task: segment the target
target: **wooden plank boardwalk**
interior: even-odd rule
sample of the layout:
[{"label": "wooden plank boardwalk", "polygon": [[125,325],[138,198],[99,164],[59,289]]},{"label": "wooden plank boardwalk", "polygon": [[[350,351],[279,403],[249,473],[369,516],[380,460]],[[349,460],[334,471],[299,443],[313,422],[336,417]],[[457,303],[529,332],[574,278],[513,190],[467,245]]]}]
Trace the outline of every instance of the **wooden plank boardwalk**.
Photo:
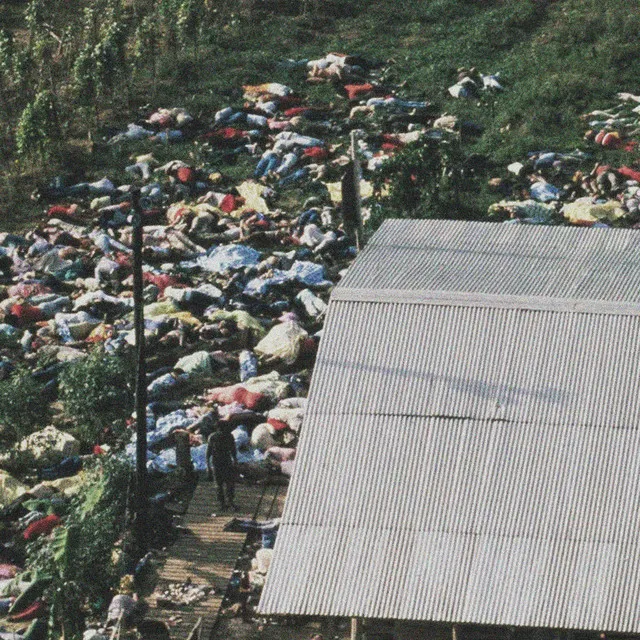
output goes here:
[{"label": "wooden plank boardwalk", "polygon": [[[236,512],[217,514],[216,483],[200,478],[182,522],[183,530],[173,546],[168,549],[168,555],[164,564],[158,571],[157,593],[170,583],[183,583],[189,578],[193,584],[212,586],[215,591],[208,598],[190,607],[171,609],[159,607],[154,596],[148,599],[149,609],[145,619],[168,623],[172,640],[186,640],[199,619],[202,618],[200,640],[209,640],[219,616],[221,604],[237,560],[243,551],[247,534],[224,531],[225,525],[234,517],[264,520],[281,516],[287,486],[236,484]],[[178,621],[169,621],[178,617]]]}]

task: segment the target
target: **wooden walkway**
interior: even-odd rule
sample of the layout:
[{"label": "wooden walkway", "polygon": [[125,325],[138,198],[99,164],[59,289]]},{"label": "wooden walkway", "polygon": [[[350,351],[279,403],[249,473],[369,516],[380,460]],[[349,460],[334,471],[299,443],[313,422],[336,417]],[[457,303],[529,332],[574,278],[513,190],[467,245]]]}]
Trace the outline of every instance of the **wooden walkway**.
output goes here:
[{"label": "wooden walkway", "polygon": [[234,513],[227,512],[214,516],[217,511],[215,483],[200,478],[182,522],[183,530],[175,543],[168,551],[168,556],[163,567],[158,570],[157,593],[170,583],[183,583],[190,578],[193,584],[214,587],[214,592],[208,598],[192,606],[173,609],[159,607],[154,596],[148,598],[149,611],[146,616],[147,621],[160,621],[168,624],[172,640],[187,640],[198,619],[202,617],[201,640],[209,640],[219,615],[222,601],[237,560],[242,553],[246,540],[246,533],[224,532],[225,525],[234,517],[264,520],[281,516],[287,486],[267,485],[236,485],[236,503],[238,510]]}]

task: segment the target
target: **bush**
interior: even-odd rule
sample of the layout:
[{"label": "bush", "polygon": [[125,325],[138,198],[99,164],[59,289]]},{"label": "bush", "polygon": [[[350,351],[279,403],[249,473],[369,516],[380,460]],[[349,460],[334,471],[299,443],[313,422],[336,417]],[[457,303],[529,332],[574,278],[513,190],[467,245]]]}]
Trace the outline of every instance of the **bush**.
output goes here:
[{"label": "bush", "polygon": [[44,427],[49,415],[49,405],[42,400],[43,385],[37,382],[26,368],[21,367],[16,369],[9,378],[0,382],[0,423],[4,428],[6,435],[15,440],[21,439],[33,432]]},{"label": "bush", "polygon": [[374,177],[374,185],[378,195],[369,224],[375,228],[385,217],[421,218],[442,217],[461,217],[461,193],[473,187],[473,175],[468,171],[466,158],[456,135],[444,134],[442,140],[429,139],[409,145],[384,162]]},{"label": "bush", "polygon": [[50,91],[44,91],[37,94],[33,102],[27,104],[21,115],[16,128],[16,147],[19,155],[25,157],[39,157],[43,159],[50,156],[60,136],[60,130],[56,108],[53,96]]},{"label": "bush", "polygon": [[119,356],[105,354],[103,350],[97,348],[86,358],[72,362],[60,373],[59,396],[63,404],[65,416],[73,422],[75,435],[86,443],[95,443],[109,436],[116,437],[123,427],[125,419],[129,416],[133,408],[133,367],[127,359]]},{"label": "bush", "polygon": [[92,462],[85,470],[85,480],[81,491],[73,498],[68,506],[64,526],[57,528],[53,535],[40,538],[29,545],[27,566],[39,576],[48,576],[52,579],[45,595],[50,605],[49,637],[59,637],[60,631],[64,637],[72,637],[81,632],[83,612],[88,609],[94,611],[104,609],[125,568],[113,554],[114,546],[123,539],[126,526],[126,509],[131,470],[127,462],[110,457],[102,457]]}]

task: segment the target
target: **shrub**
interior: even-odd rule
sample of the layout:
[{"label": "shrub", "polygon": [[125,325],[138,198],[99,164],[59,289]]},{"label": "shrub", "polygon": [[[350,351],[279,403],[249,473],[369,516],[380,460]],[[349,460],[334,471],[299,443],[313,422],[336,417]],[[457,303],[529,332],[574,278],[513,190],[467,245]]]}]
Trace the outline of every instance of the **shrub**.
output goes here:
[{"label": "shrub", "polygon": [[86,358],[72,362],[63,371],[60,376],[59,393],[66,417],[73,421],[75,434],[86,443],[94,443],[103,437],[106,429],[117,437],[133,407],[133,367],[125,357],[105,354],[103,350],[97,348]]},{"label": "shrub", "polygon": [[57,528],[52,536],[42,537],[28,546],[28,567],[39,576],[48,576],[52,579],[45,595],[50,604],[49,637],[74,637],[81,631],[83,614],[86,609],[97,610],[104,608],[123,571],[123,567],[113,557],[114,546],[124,537],[130,470],[128,463],[113,457],[104,457],[93,461],[85,470],[85,478],[82,489],[71,501],[68,506],[64,526]]},{"label": "shrub", "polygon": [[16,130],[16,146],[19,156],[46,158],[50,156],[60,136],[60,130],[56,108],[53,96],[50,91],[44,91],[37,94],[33,102],[27,104],[18,122]]},{"label": "shrub", "polygon": [[43,385],[36,381],[26,368],[21,367],[16,369],[9,378],[0,382],[0,423],[4,428],[7,435],[14,439],[21,439],[33,432],[45,426],[49,413],[49,405],[42,400]]},{"label": "shrub", "polygon": [[460,197],[462,192],[468,190],[472,185],[473,176],[467,169],[466,159],[456,135],[444,134],[442,140],[429,139],[409,145],[386,161],[375,174],[374,183],[378,196],[370,222],[374,229],[385,217],[425,218],[436,217],[459,217],[461,202]]}]

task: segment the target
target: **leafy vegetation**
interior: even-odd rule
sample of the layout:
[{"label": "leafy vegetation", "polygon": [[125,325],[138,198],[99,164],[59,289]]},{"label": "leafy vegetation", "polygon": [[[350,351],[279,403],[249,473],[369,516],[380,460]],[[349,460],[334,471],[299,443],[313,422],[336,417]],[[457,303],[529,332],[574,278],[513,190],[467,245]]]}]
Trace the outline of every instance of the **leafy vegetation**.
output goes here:
[{"label": "leafy vegetation", "polygon": [[24,367],[18,367],[7,379],[0,381],[0,423],[4,429],[3,438],[10,442],[21,439],[38,429],[44,427],[48,416],[49,408],[48,402],[42,402],[43,385],[34,379],[30,371]]},{"label": "leafy vegetation", "polygon": [[[56,172],[81,172],[92,178],[114,169],[109,153],[93,153],[86,134],[99,141],[106,123],[123,125],[151,100],[153,106],[184,106],[206,122],[220,106],[240,101],[240,85],[270,80],[302,85],[303,75],[280,64],[283,60],[316,57],[332,50],[350,51],[383,60],[394,59],[388,80],[406,83],[404,94],[433,101],[446,110],[485,128],[470,152],[488,154],[499,164],[542,146],[567,151],[581,144],[583,132],[577,117],[586,109],[608,103],[618,90],[635,90],[640,62],[640,43],[635,35],[640,29],[640,2],[581,0],[464,0],[422,0],[410,3],[382,0],[373,3],[356,0],[313,2],[298,0],[245,0],[237,4],[214,0],[82,0],[72,3],[62,0],[20,2],[8,0],[0,5],[0,89],[0,140],[5,150],[0,193],[0,211],[34,211],[26,196],[34,182]],[[490,108],[485,104],[448,99],[445,88],[455,80],[456,68],[474,66],[484,72],[500,71],[506,90]],[[486,193],[465,200],[478,216],[486,209]],[[12,161],[17,157],[24,158],[18,167]],[[327,93],[323,86],[310,92]]]},{"label": "leafy vegetation", "polygon": [[16,129],[16,150],[18,155],[22,157],[36,156],[42,159],[48,158],[60,139],[60,131],[55,103],[53,96],[50,91],[42,91],[36,95],[33,101],[26,106],[18,121]]},{"label": "leafy vegetation", "polygon": [[100,349],[95,349],[88,357],[69,363],[60,375],[59,391],[65,414],[72,422],[74,426],[73,433],[86,443],[105,442],[116,439],[123,433],[125,418],[131,414],[133,406],[133,369],[128,360],[119,356],[106,354]]},{"label": "leafy vegetation", "polygon": [[385,162],[375,176],[374,184],[378,195],[370,225],[374,230],[385,217],[427,218],[441,216],[443,211],[449,211],[451,216],[463,215],[467,208],[464,204],[465,195],[474,191],[477,187],[472,164],[464,153],[459,136],[455,134],[443,134],[442,140],[429,139],[409,145]]},{"label": "leafy vegetation", "polygon": [[84,471],[85,476],[82,489],[67,507],[64,525],[56,528],[52,536],[42,537],[30,544],[28,550],[28,567],[46,584],[45,597],[50,606],[49,637],[75,638],[81,630],[84,616],[94,610],[104,607],[123,573],[124,556],[114,553],[114,547],[122,548],[125,527],[128,490],[130,479],[130,467],[127,463],[112,457],[104,457],[93,461],[93,465]]}]

